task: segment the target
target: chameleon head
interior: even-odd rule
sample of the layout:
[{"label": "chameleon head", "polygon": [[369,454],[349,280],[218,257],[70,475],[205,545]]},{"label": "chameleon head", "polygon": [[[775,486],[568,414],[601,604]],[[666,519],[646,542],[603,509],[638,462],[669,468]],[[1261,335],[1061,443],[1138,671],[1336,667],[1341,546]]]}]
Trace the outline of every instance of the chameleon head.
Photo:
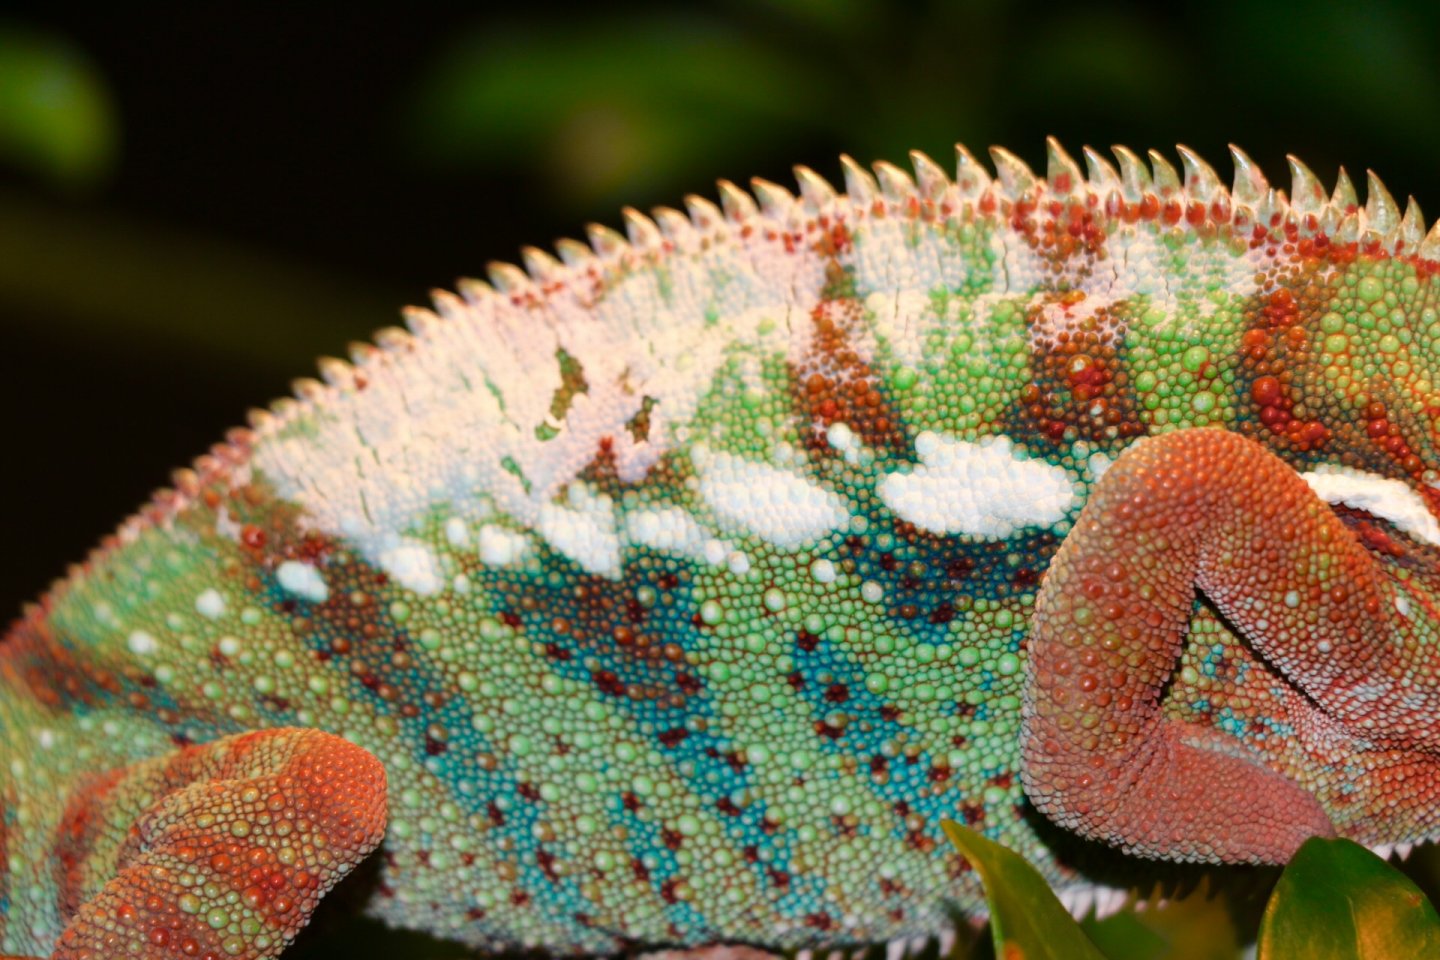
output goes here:
[{"label": "chameleon head", "polygon": [[1440,836],[1440,321],[1430,304],[1440,288],[1433,262],[1353,245],[1276,255],[1264,285],[1248,301],[1234,368],[1238,413],[1229,430],[1190,429],[1150,436],[1130,446],[1101,479],[1046,575],[1037,604],[1025,706],[1024,778],[1032,802],[1063,825],[1146,856],[1208,861],[1281,862],[1309,835],[1337,833],[1373,845],[1410,843]]}]

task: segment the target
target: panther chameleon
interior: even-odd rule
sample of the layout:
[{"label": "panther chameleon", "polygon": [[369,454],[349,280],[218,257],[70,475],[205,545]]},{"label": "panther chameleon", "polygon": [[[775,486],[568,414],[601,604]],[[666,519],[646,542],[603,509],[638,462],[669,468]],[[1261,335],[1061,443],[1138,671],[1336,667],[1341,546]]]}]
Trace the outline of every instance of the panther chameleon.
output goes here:
[{"label": "panther chameleon", "polygon": [[1114,845],[1114,855],[1212,863],[1278,863],[1313,833],[1402,846],[1440,834],[1440,238],[1371,176],[1363,207],[1343,170],[1332,192],[1296,159],[1288,196],[1236,149],[1233,188],[1185,147],[1179,172],[1160,154],[1084,152],[1086,172],[1052,140],[1044,177],[997,149],[993,175],[962,147],[953,177],[917,153],[913,173],[844,161],[845,193],[801,167],[798,196],[768,181],[625,220],[627,236],[603,227],[460,286],[305,381],[202,456],[17,620],[0,648],[0,951],[68,958],[278,957],[330,886],[375,850],[366,910],[390,923],[475,945],[601,955],[634,946],[748,944],[778,950],[933,938],[984,907],[978,879],[939,831],[951,816],[1022,853],[1074,904],[1111,898],[1056,837]]}]

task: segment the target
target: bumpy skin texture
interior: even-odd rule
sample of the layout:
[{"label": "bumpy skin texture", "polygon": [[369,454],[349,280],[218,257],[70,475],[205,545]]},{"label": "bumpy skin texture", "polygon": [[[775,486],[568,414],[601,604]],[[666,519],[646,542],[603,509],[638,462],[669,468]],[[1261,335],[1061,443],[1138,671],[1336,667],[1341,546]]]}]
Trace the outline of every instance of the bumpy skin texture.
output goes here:
[{"label": "bumpy skin texture", "polygon": [[[1432,838],[1437,828],[1436,634],[1440,616],[1440,246],[1374,182],[1363,210],[1343,176],[1331,199],[1298,163],[1290,201],[1239,155],[1233,192],[1187,151],[1184,174],[1120,150],[1118,171],[1088,150],[1089,178],[1053,143],[1045,179],[999,151],[995,181],[963,150],[954,180],[918,156],[915,176],[848,166],[845,196],[801,170],[799,199],[768,183],[649,218],[628,214],[629,241],[601,228],[554,260],[538,252],[409,316],[411,332],[389,331],[230,436],[22,617],[0,649],[0,949],[44,954],[73,916],[133,926],[174,919],[175,887],[127,902],[87,898],[145,847],[129,830],[191,809],[188,791],[165,796],[154,771],[214,761],[245,731],[284,728],[296,762],[337,772],[306,813],[316,835],[346,836],[326,884],[373,842],[376,818],[389,813],[371,911],[391,922],[470,942],[602,953],[629,944],[746,942],[775,947],[872,942],[942,931],[946,899],[978,911],[979,883],[939,834],[939,819],[956,816],[1024,854],[1061,889],[1087,889],[1036,808],[1070,829],[1149,857],[1275,861],[1314,831],[1385,845]],[[238,843],[221,821],[196,815],[165,821],[197,844]],[[243,956],[272,956],[284,938],[236,927]],[[228,868],[187,860],[219,897],[225,895]],[[225,781],[216,802],[252,804],[243,781]],[[174,938],[139,955],[175,957]]]},{"label": "bumpy skin texture", "polygon": [[283,728],[236,735],[82,779],[70,797],[56,833],[60,912],[73,918],[57,943],[54,960],[84,960],[111,956],[271,957],[290,942],[328,889],[381,841],[385,825],[385,773],[375,757],[342,739],[320,731]]}]

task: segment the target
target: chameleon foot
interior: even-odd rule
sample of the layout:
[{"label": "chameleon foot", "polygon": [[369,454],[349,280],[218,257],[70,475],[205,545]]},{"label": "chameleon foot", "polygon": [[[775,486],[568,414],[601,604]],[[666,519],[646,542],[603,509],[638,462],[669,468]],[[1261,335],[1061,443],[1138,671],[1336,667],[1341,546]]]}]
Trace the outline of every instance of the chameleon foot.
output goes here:
[{"label": "chameleon foot", "polygon": [[1149,438],[1131,449],[1106,473],[1049,569],[1037,601],[1025,701],[1024,783],[1035,806],[1065,827],[1142,855],[1194,861],[1282,862],[1309,836],[1334,834],[1331,820],[1314,795],[1249,754],[1240,741],[1161,715],[1161,692],[1177,665],[1197,589],[1211,600],[1252,645],[1340,729],[1407,748],[1426,744],[1425,719],[1436,715],[1435,692],[1409,682],[1386,686],[1386,679],[1426,676],[1418,649],[1374,559],[1291,467],[1259,445],[1230,432],[1196,429]]},{"label": "chameleon foot", "polygon": [[386,823],[385,772],[373,755],[334,735],[307,729],[273,729],[233,736],[97,776],[75,793],[60,826],[63,911],[71,917],[56,946],[52,960],[89,960],[121,956],[143,960],[183,958],[275,958],[305,924],[324,893],[379,843]]}]

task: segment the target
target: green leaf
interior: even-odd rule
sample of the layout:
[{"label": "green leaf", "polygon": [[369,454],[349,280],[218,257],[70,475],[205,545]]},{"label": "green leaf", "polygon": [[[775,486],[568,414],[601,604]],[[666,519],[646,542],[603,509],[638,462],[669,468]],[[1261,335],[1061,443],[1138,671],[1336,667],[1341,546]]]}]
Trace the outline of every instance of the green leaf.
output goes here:
[{"label": "green leaf", "polygon": [[1016,853],[953,821],[942,821],[942,827],[951,841],[979,873],[985,888],[990,911],[990,923],[997,957],[1018,960],[1105,960],[1097,948],[1090,942],[1038,872]]},{"label": "green leaf", "polygon": [[114,108],[102,78],[86,57],[61,39],[0,23],[0,159],[48,177],[66,187],[82,187],[93,183],[108,172],[116,152],[117,128]]},{"label": "green leaf", "polygon": [[1403,874],[1360,845],[1343,839],[1312,838],[1305,843],[1286,867],[1267,906],[1260,929],[1258,960],[1386,960],[1390,958],[1440,956],[1440,917],[1421,891]]}]

